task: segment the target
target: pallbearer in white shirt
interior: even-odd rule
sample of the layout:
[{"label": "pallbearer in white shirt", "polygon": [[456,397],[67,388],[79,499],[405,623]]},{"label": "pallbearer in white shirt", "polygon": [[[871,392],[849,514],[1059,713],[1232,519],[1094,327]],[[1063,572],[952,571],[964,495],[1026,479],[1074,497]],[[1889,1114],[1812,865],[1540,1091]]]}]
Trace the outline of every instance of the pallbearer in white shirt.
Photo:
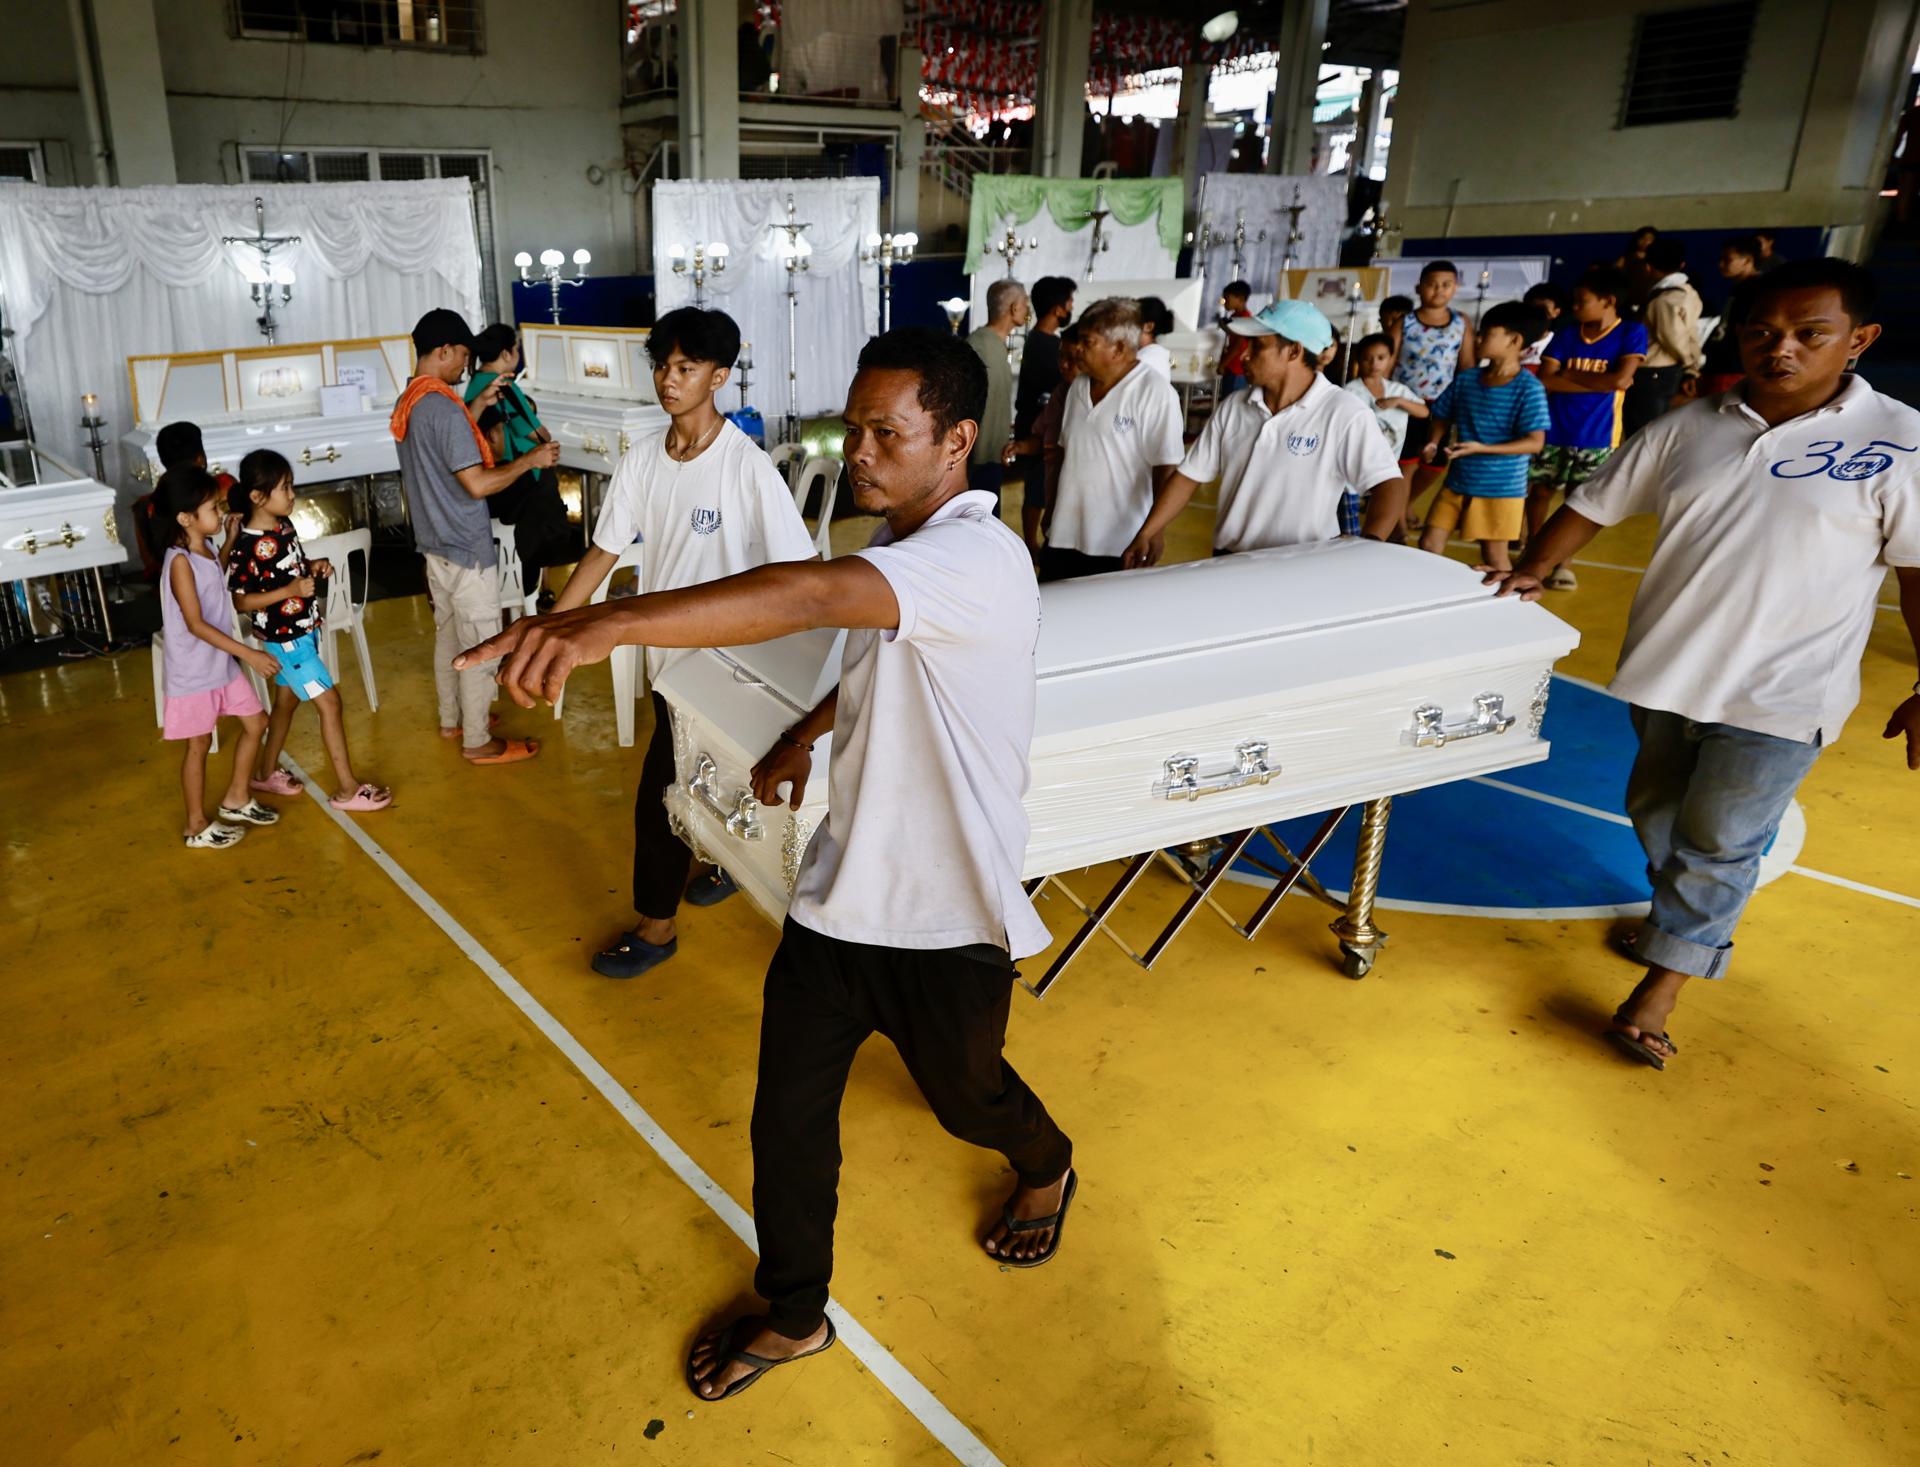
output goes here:
[{"label": "pallbearer in white shirt", "polygon": [[1331,326],[1318,308],[1299,300],[1280,300],[1253,316],[1230,318],[1227,330],[1250,339],[1245,368],[1249,386],[1223,400],[1177,469],[1159,486],[1123,557],[1126,567],[1151,566],[1161,558],[1165,531],[1201,484],[1220,480],[1214,544],[1216,555],[1339,538],[1342,495],[1357,486],[1370,498],[1362,533],[1382,541],[1398,532],[1407,492],[1392,448],[1368,407],[1326,381],[1317,368],[1318,354],[1331,343]]},{"label": "pallbearer in white shirt", "polygon": [[466,656],[477,661],[505,656],[499,681],[522,706],[558,696],[569,672],[626,644],[669,647],[741,645],[819,627],[848,627],[839,690],[787,732],[753,773],[756,796],[772,804],[786,783],[797,807],[812,769],[806,752],[822,731],[833,729],[830,814],[805,854],[783,936],[767,975],[752,1131],[755,1219],[762,1256],[755,1285],[772,1307],[703,1334],[687,1361],[688,1385],[705,1401],[738,1394],[772,1367],[828,1347],[835,1335],[826,1318],[839,1164],[838,1113],[855,1051],[876,1030],[893,1042],[941,1123],[956,1136],[1004,1154],[1019,1178],[1000,1220],[982,1242],[988,1255],[1020,1268],[1052,1258],[1076,1186],[1069,1141],[1002,1054],[1015,961],[1045,949],[1050,939],[1018,880],[1030,828],[1022,803],[1029,776],[1040,602],[1025,545],[994,513],[992,495],[967,490],[967,465],[986,397],[985,369],[965,343],[944,332],[907,328],[871,340],[862,353],[845,411],[845,459],[857,506],[886,519],[869,550],[831,562],[772,565],[714,582],[522,621]]},{"label": "pallbearer in white shirt", "polygon": [[[1612,692],[1629,701],[1640,744],[1625,802],[1646,853],[1653,890],[1651,911],[1634,944],[1649,973],[1617,1011],[1607,1037],[1634,1058],[1662,1070],[1677,1051],[1665,1030],[1680,989],[1690,977],[1722,978],[1764,854],[1801,780],[1860,700],[1859,665],[1888,566],[1896,570],[1905,622],[1920,657],[1920,412],[1878,393],[1846,369],[1880,334],[1871,321],[1873,279],[1859,266],[1831,258],[1789,263],[1756,283],[1740,335],[1745,384],[1655,419],[1573,494],[1528,549],[1499,592],[1537,599],[1548,571],[1567,562],[1604,526],[1647,512],[1660,519],[1654,551],[1632,608]],[[1908,769],[1920,771],[1920,695],[1895,707],[1883,736],[1905,739]]]},{"label": "pallbearer in white shirt", "polygon": [[[789,489],[764,451],[719,412],[713,398],[727,380],[741,344],[738,325],[724,312],[682,307],[658,319],[647,341],[656,392],[671,424],[638,440],[619,461],[588,549],[556,602],[556,612],[585,606],[628,547],[642,545],[635,579],[643,594],[710,581],[771,562],[810,559],[816,552]],[[635,802],[632,898],[639,922],[591,960],[594,970],[609,978],[633,979],[677,952],[676,912],[682,896],[702,907],[722,900],[735,889],[726,872],[715,870],[688,884],[691,853],[670,827],[664,796],[675,775],[669,707],[657,692],[653,695],[654,729],[645,755]],[[649,647],[645,653],[650,681],[682,654]]]},{"label": "pallbearer in white shirt", "polygon": [[1048,581],[1119,570],[1133,535],[1183,453],[1183,417],[1178,396],[1168,380],[1138,361],[1142,317],[1138,301],[1111,297],[1089,307],[1078,322],[1080,376],[1068,390],[1059,434],[1063,457],[1050,496],[1045,542],[1039,561],[1040,580]]}]

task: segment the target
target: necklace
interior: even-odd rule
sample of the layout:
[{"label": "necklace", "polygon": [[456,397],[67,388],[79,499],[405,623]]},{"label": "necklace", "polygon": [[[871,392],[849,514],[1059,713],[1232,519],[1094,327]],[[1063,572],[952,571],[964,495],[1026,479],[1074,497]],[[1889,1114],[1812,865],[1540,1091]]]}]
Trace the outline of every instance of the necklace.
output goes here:
[{"label": "necklace", "polygon": [[684,462],[698,455],[726,420],[722,417],[689,448],[676,453],[670,442],[666,442],[665,447],[668,457],[678,462]]}]

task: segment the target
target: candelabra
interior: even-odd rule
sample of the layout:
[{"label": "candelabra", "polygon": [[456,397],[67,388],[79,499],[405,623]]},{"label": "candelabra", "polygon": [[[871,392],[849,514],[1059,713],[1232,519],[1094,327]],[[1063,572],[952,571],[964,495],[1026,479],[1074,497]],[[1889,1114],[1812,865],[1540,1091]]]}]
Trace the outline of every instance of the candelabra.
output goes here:
[{"label": "candelabra", "polygon": [[1374,223],[1374,258],[1394,258],[1398,256],[1398,248],[1402,231],[1399,225],[1389,222],[1389,210],[1387,202],[1383,199],[1377,207]]},{"label": "candelabra", "polygon": [[783,234],[776,246],[786,272],[786,286],[788,329],[788,401],[783,441],[796,441],[798,437],[797,386],[797,281],[799,273],[809,270],[812,245],[803,232],[811,227],[810,223],[797,220],[794,195],[789,194],[786,201],[787,220],[769,225]]},{"label": "candelabra", "polygon": [[939,302],[948,317],[951,329],[956,336],[960,334],[960,322],[970,306],[966,299],[955,296]]},{"label": "candelabra", "polygon": [[705,286],[707,276],[724,273],[730,252],[727,245],[719,240],[704,245],[697,243],[691,247],[691,260],[686,246],[677,243],[669,246],[668,253],[673,273],[679,275],[692,274],[694,285],[694,305],[703,310],[707,304]]},{"label": "candelabra", "polygon": [[1489,291],[1490,281],[1490,268],[1483,267],[1479,273],[1474,322],[1476,333],[1479,329],[1485,301]]},{"label": "candelabra", "polygon": [[295,277],[292,268],[283,262],[275,262],[272,257],[275,250],[300,242],[300,236],[270,236],[265,231],[263,198],[255,197],[256,236],[223,236],[222,243],[228,245],[245,245],[256,253],[240,262],[240,268],[249,285],[253,302],[263,308],[257,323],[268,343],[275,343],[278,327],[274,314],[276,288],[281,306],[290,304]]},{"label": "candelabra", "polygon": [[[561,290],[563,286],[576,286],[584,283],[586,267],[591,262],[591,254],[585,248],[575,249],[572,258],[576,271],[571,279],[563,275],[565,257],[560,250],[549,248],[540,253],[540,264],[550,292],[550,315],[552,324],[559,324]],[[533,258],[526,250],[515,254],[514,261],[522,283],[534,283],[528,272],[533,263]]]},{"label": "candelabra", "polygon": [[[1295,183],[1292,194],[1292,202],[1284,211],[1289,217],[1289,226],[1283,260],[1283,270],[1293,268],[1296,251],[1303,238],[1299,225],[1300,217],[1306,207],[1302,199],[1300,186]],[[1260,237],[1264,240],[1265,234],[1263,229]]]},{"label": "candelabra", "polygon": [[748,397],[753,365],[751,343],[743,340],[735,365],[741,399],[741,410],[745,411],[749,406]]},{"label": "candelabra", "polygon": [[1341,377],[1343,383],[1352,379],[1352,360],[1358,316],[1364,297],[1361,281],[1357,277],[1351,281],[1349,295],[1349,313],[1343,348],[1343,367]]},{"label": "candelabra", "polygon": [[861,253],[862,263],[879,265],[881,292],[881,303],[879,326],[882,334],[889,329],[890,319],[891,275],[895,264],[903,264],[911,260],[918,241],[916,234],[909,232],[902,234],[869,234]]},{"label": "candelabra", "polygon": [[1020,237],[1010,217],[1004,236],[991,245],[992,252],[1002,255],[1006,264],[1006,278],[1012,278],[1016,261],[1020,254],[1038,248],[1037,236]]},{"label": "candelabra", "polygon": [[[1245,251],[1248,239],[1244,208],[1236,210],[1236,226],[1230,237],[1232,249],[1231,260],[1234,279],[1242,279],[1246,277],[1245,260]],[[1254,236],[1254,243],[1264,243],[1267,237],[1267,230],[1261,226]],[[1288,264],[1291,264],[1291,246],[1294,237],[1290,234]]]},{"label": "candelabra", "polygon": [[88,434],[88,446],[92,455],[95,480],[106,483],[103,460],[104,439],[100,433],[106,422],[99,412],[97,395],[91,392],[82,395],[83,414],[80,425]]}]

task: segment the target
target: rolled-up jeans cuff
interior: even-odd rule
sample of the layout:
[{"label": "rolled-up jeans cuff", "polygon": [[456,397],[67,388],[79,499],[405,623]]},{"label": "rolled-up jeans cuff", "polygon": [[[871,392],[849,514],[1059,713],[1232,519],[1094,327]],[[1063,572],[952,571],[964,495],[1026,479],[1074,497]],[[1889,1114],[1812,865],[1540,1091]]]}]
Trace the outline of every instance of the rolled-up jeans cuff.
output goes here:
[{"label": "rolled-up jeans cuff", "polygon": [[1636,940],[1635,955],[1648,965],[1696,977],[1715,979],[1724,977],[1730,963],[1733,945],[1718,947],[1703,945],[1668,933],[1648,921],[1643,923]]}]

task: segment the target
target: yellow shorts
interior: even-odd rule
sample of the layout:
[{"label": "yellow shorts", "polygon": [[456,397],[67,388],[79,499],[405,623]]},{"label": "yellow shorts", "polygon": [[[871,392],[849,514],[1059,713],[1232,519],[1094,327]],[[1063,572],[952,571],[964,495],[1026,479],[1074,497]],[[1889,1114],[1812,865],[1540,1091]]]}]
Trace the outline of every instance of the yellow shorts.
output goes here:
[{"label": "yellow shorts", "polygon": [[1462,538],[1480,541],[1506,542],[1522,538],[1525,525],[1525,497],[1493,498],[1470,498],[1442,487],[1430,508],[1426,520],[1427,526],[1451,531],[1457,528]]}]

